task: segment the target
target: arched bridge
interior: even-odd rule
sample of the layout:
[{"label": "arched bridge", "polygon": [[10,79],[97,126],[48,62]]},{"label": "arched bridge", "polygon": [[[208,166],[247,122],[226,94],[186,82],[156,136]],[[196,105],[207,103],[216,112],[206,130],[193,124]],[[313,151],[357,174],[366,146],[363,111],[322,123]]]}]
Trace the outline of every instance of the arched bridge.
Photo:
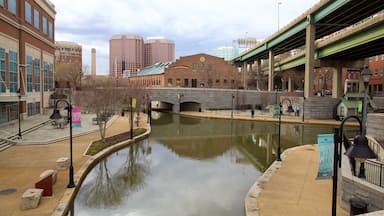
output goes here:
[{"label": "arched bridge", "polygon": [[173,112],[186,111],[194,111],[210,109],[230,109],[241,106],[247,108],[249,108],[257,106],[264,107],[268,105],[276,103],[277,98],[280,93],[251,90],[223,89],[191,88],[148,88],[151,101],[159,101],[159,109],[163,109],[172,110]]}]

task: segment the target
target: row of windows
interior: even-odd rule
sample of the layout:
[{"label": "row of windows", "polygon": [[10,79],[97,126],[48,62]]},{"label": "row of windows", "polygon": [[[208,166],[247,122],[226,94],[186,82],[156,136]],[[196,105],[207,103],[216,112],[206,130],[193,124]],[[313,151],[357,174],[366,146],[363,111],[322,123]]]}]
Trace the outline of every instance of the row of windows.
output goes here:
[{"label": "row of windows", "polygon": [[[40,13],[38,9],[32,7],[30,3],[26,1],[25,4],[25,19],[28,23],[33,24],[34,27],[40,30]],[[42,29],[43,33],[47,35],[52,39],[53,37],[53,26],[52,22],[48,21],[47,17],[43,15],[42,16]],[[33,12],[33,18],[32,15],[32,10]]]},{"label": "row of windows", "polygon": [[[375,61],[379,61],[379,56],[381,56],[381,60],[383,60],[384,62],[384,54],[380,54],[382,55],[378,55],[374,56],[375,60]],[[372,62],[373,58],[374,57],[369,57],[369,62]]]},{"label": "row of windows", "polygon": [[80,52],[83,50],[80,48],[69,48],[59,47],[55,50],[59,50],[65,52],[63,51],[68,52]]},{"label": "row of windows", "polygon": [[[18,89],[18,55],[17,53],[13,51],[9,51],[8,66],[9,64],[9,88],[10,92],[16,92]],[[5,50],[4,48],[0,48],[0,92],[6,92],[7,87],[5,82],[6,80],[6,71]]]},{"label": "row of windows", "polygon": [[[40,59],[35,59],[33,60],[31,56],[26,56],[26,63],[25,75],[26,91],[28,92],[32,92],[34,88],[35,92],[40,92]],[[8,56],[9,74],[8,72],[9,80],[9,91],[14,93],[18,91],[19,86],[18,65],[18,53],[10,50]],[[6,70],[5,49],[0,47],[0,92],[5,93],[7,89],[6,80]],[[48,91],[48,90],[53,88],[54,84],[53,71],[53,64],[51,63],[44,62],[44,69],[43,67],[44,75],[44,91]]]},{"label": "row of windows", "polygon": [[[207,83],[202,79],[198,82],[197,83],[197,79],[191,79],[191,87],[189,84],[189,79],[184,79],[183,87],[189,87],[196,88],[197,86],[202,87],[209,87],[207,88],[216,87],[218,88],[221,87],[221,83],[219,79],[216,79],[215,82],[215,86],[213,86],[213,80],[209,78]],[[167,86],[169,87],[173,87],[173,79],[171,78],[170,77],[167,81]],[[181,85],[181,79],[176,79],[175,87],[176,86],[180,87]],[[228,85],[228,80],[224,79],[222,82],[224,87]],[[231,85],[234,86],[235,82],[235,80],[231,80]]]},{"label": "row of windows", "polygon": [[[205,66],[204,64],[199,64],[193,63],[192,66],[192,70],[204,70]],[[209,63],[206,69],[209,71],[212,70],[212,65],[210,64]]]}]

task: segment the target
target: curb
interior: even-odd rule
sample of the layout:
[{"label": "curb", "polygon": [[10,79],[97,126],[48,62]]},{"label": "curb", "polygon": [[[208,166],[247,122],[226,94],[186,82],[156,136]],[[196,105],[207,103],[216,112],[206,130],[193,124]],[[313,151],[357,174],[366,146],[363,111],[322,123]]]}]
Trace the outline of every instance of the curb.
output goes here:
[{"label": "curb", "polygon": [[282,160],[283,161],[274,161],[271,165],[258,179],[251,187],[246,196],[244,200],[245,216],[259,216],[259,210],[258,203],[257,201],[260,194],[263,190],[266,184],[282,166],[284,161],[290,153],[296,150],[310,146],[314,146],[312,145],[301,145],[303,146],[298,146],[290,148],[284,151],[281,156]]}]

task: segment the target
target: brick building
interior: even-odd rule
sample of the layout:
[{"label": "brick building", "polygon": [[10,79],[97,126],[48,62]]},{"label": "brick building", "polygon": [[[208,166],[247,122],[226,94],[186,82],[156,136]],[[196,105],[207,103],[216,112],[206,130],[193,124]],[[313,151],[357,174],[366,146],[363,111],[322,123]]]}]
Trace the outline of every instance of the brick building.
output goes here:
[{"label": "brick building", "polygon": [[[50,93],[54,86],[53,72],[54,70],[54,54],[55,50],[54,39],[54,25],[56,12],[53,4],[47,0],[0,0],[0,104],[0,124],[5,123],[21,118],[41,113],[43,108],[48,106]],[[21,96],[19,105],[18,107],[19,95]]]},{"label": "brick building", "polygon": [[369,59],[369,68],[372,72],[372,76],[369,83],[369,92],[374,95],[381,95],[382,97],[383,93],[384,89],[383,90],[384,82],[384,54],[380,54],[382,55],[377,55],[370,58]]},{"label": "brick building", "polygon": [[142,87],[175,87],[198,88],[211,88],[234,89],[238,88],[239,82],[239,74],[234,66],[227,62],[222,58],[217,57],[206,54],[197,54],[195,55],[181,57],[174,62],[160,63],[146,68],[141,71],[135,76],[129,78],[130,85],[134,85]]},{"label": "brick building", "polygon": [[81,69],[82,63],[82,46],[79,44],[73,42],[65,41],[56,41],[55,46],[56,46],[55,57],[55,63],[58,64],[62,63],[69,64],[76,64],[80,66]]}]

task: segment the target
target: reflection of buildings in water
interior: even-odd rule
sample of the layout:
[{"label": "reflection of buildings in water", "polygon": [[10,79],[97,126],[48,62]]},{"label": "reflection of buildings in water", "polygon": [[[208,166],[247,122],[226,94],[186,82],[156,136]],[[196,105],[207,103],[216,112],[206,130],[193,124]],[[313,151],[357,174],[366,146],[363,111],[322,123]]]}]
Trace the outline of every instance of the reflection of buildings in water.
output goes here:
[{"label": "reflection of buildings in water", "polygon": [[187,139],[169,139],[161,140],[161,143],[169,149],[178,155],[182,157],[191,158],[200,160],[211,159],[222,155],[232,147],[231,141],[226,137],[210,137],[212,138],[204,137],[206,138],[198,137],[191,137]]}]

